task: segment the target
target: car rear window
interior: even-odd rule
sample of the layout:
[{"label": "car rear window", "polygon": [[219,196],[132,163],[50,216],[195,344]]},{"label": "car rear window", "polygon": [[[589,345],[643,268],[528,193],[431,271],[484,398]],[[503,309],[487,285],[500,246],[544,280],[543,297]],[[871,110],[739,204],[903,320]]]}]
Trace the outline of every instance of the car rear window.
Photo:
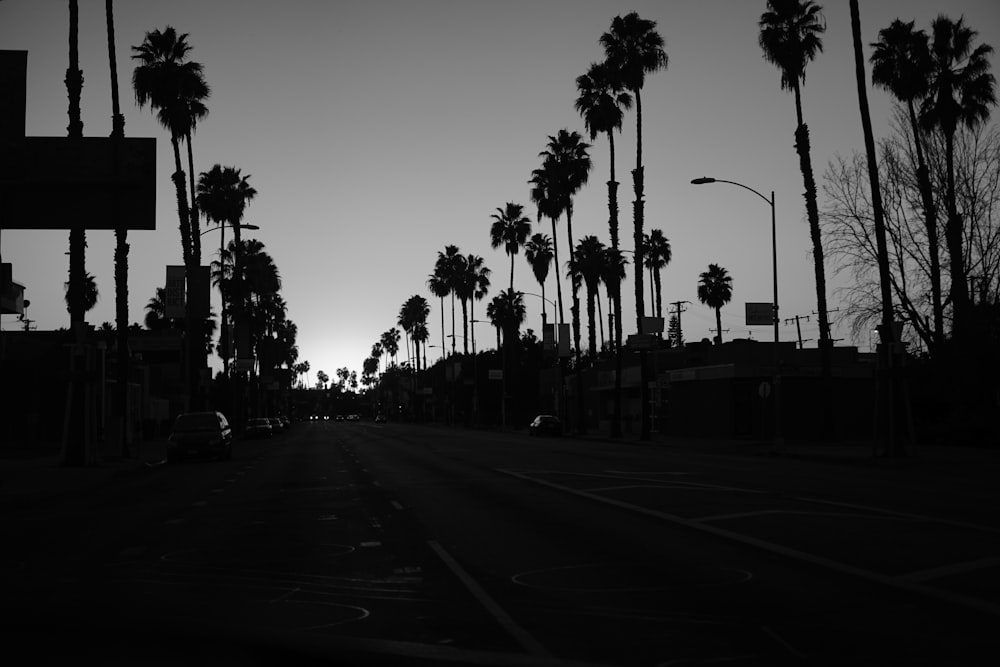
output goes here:
[{"label": "car rear window", "polygon": [[174,431],[191,431],[219,429],[219,421],[215,414],[211,413],[193,413],[179,415],[174,425]]}]

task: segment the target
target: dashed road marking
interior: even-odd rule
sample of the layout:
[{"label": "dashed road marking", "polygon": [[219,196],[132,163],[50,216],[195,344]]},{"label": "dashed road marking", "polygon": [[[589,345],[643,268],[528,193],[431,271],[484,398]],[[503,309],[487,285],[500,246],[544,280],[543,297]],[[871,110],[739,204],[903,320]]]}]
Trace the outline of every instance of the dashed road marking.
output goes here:
[{"label": "dashed road marking", "polygon": [[390,503],[396,510],[403,511],[404,509],[403,505],[402,505],[398,502],[394,500],[391,500]]}]

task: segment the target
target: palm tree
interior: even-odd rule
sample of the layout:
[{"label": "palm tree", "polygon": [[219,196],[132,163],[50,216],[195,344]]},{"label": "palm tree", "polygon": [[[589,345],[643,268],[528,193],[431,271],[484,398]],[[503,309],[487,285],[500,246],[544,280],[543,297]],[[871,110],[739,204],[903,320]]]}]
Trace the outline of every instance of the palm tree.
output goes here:
[{"label": "palm tree", "polygon": [[708,271],[701,273],[697,291],[698,300],[715,310],[717,327],[716,345],[721,345],[722,341],[721,312],[721,307],[730,302],[732,295],[732,278],[724,267],[710,263]]},{"label": "palm tree", "polygon": [[546,324],[546,309],[545,284],[553,258],[553,248],[552,239],[546,235],[537,232],[525,243],[525,255],[534,275],[540,286],[543,305],[542,322]]},{"label": "palm tree", "polygon": [[166,288],[158,287],[155,291],[154,295],[147,303],[145,310],[144,324],[147,330],[155,331],[166,329],[172,327],[173,319],[166,317]]},{"label": "palm tree", "polygon": [[454,245],[447,245],[443,252],[439,251],[435,266],[434,274],[440,282],[447,286],[452,298],[451,308],[452,316],[452,354],[455,355],[455,301],[460,283],[460,279],[465,267],[465,258],[461,253],[458,247]]},{"label": "palm tree", "polygon": [[174,28],[168,26],[162,31],[147,32],[141,45],[132,47],[134,59],[140,62],[133,72],[133,86],[137,104],[142,108],[148,105],[157,112],[157,119],[170,133],[176,172],[172,175],[176,190],[183,256],[186,268],[193,266],[194,249],[187,191],[178,143],[187,136],[195,120],[192,116],[192,101],[204,99],[208,94],[208,88],[204,81],[202,65],[186,59],[191,47],[187,42],[187,33],[178,35]]},{"label": "palm tree", "polygon": [[592,359],[596,359],[597,353],[596,335],[595,300],[598,294],[600,282],[605,269],[606,247],[595,235],[584,236],[574,250],[574,260],[570,275],[573,281],[578,284],[582,281],[587,287],[587,309],[589,324],[588,330],[589,338],[589,353]]},{"label": "palm tree", "polygon": [[[207,172],[202,172],[199,177],[196,195],[196,203],[205,213],[207,218],[220,226],[220,254],[225,246],[225,226],[232,226],[235,242],[231,247],[236,251],[232,255],[232,263],[233,271],[237,276],[242,275],[242,258],[238,252],[243,246],[241,240],[240,225],[249,202],[253,200],[258,192],[248,183],[249,175],[243,176],[240,170],[234,167],[223,167],[217,163]],[[222,336],[228,337],[228,292],[222,292],[221,283],[217,282],[222,294]],[[228,364],[229,350],[231,346],[227,345],[226,353],[223,357],[224,373],[228,376],[229,369]],[[224,259],[220,256],[220,266]]]},{"label": "palm tree", "polygon": [[[637,267],[643,267],[642,252],[644,217],[644,168],[642,162],[642,113],[641,92],[647,75],[667,68],[668,58],[664,50],[664,40],[656,30],[656,22],[641,18],[635,11],[623,16],[616,16],[613,20],[610,29],[599,38],[605,51],[607,64],[616,80],[620,80],[626,89],[633,93],[636,106],[637,130],[636,167],[632,172],[635,198],[634,205],[634,242],[636,255],[635,262]],[[642,319],[644,314],[642,270],[635,270],[636,315],[638,331],[642,334]],[[644,425],[643,437],[649,437]]]},{"label": "palm tree", "polygon": [[921,120],[925,129],[939,129],[944,139],[947,179],[946,197],[947,215],[945,238],[949,253],[951,285],[950,292],[953,310],[952,338],[959,342],[965,342],[969,300],[967,279],[965,275],[962,220],[958,213],[955,188],[954,139],[959,124],[973,128],[989,119],[990,107],[996,103],[994,77],[990,72],[989,55],[993,53],[993,48],[985,43],[972,48],[977,32],[966,26],[962,17],[955,21],[939,15],[932,23],[931,58],[932,62],[929,92],[920,109]]},{"label": "palm tree", "polygon": [[[99,291],[94,276],[87,271],[84,278],[83,287],[78,296],[84,312],[88,312],[96,306],[99,296]],[[74,305],[72,300],[71,281],[64,282],[64,296],[67,308],[67,312],[72,312]]]},{"label": "palm tree", "polygon": [[458,277],[456,293],[461,302],[463,314],[464,353],[469,354],[468,347],[469,325],[474,318],[474,300],[481,300],[487,295],[490,284],[489,276],[492,272],[485,265],[482,257],[470,253],[464,259],[464,269]]},{"label": "palm tree", "polygon": [[766,60],[777,66],[781,73],[781,89],[794,92],[797,123],[795,134],[797,152],[804,183],[807,214],[812,242],[817,298],[817,315],[819,323],[822,374],[827,388],[830,372],[830,334],[826,296],[824,257],[819,223],[816,186],[812,168],[808,128],[803,119],[801,99],[801,85],[805,78],[805,67],[823,49],[820,35],[825,31],[825,24],[818,5],[810,0],[768,0],[768,10],[763,13],[759,22],[759,44]]},{"label": "palm tree", "polygon": [[[611,248],[620,257],[617,189],[619,184],[616,179],[614,132],[621,129],[625,110],[631,109],[632,97],[625,89],[625,83],[616,70],[607,63],[593,63],[585,75],[578,77],[576,81],[579,94],[574,107],[581,115],[593,142],[600,131],[608,134],[610,175],[608,183],[609,229]],[[619,279],[605,285],[609,288],[609,299],[613,305],[614,328],[609,327],[609,333],[613,331],[616,362],[614,412],[612,422],[612,437],[619,437],[621,433],[621,400],[622,352],[621,346],[622,330],[621,284]]]},{"label": "palm tree", "polygon": [[935,346],[941,346],[944,334],[939,242],[938,235],[937,214],[929,172],[924,154],[924,132],[919,125],[916,107],[928,94],[932,65],[928,37],[923,30],[914,30],[914,22],[905,23],[897,19],[879,33],[879,41],[872,44],[873,50],[871,58],[873,84],[887,90],[900,102],[906,105],[910,121],[917,161],[916,174],[923,207],[930,265],[931,290],[934,331],[933,338]]},{"label": "palm tree", "polygon": [[503,332],[503,342],[504,348],[518,340],[520,327],[523,323],[526,315],[526,310],[523,300],[523,292],[517,291],[501,290],[491,303],[491,320],[498,329]]},{"label": "palm tree", "polygon": [[510,255],[511,260],[510,283],[510,290],[513,291],[514,264],[514,257],[525,243],[531,230],[531,220],[523,215],[523,205],[507,202],[504,209],[498,208],[490,217],[494,220],[490,230],[491,248],[496,249],[503,246],[506,253]]},{"label": "palm tree", "polygon": [[387,356],[391,356],[395,360],[397,354],[399,349],[399,343],[400,335],[399,330],[393,327],[382,334],[380,342],[382,349]]},{"label": "palm tree", "polygon": [[[555,188],[556,177],[552,163],[543,163],[542,167],[532,170],[532,177],[529,182],[531,186],[531,199],[536,205],[538,222],[544,217],[551,219],[552,233],[552,249],[555,265],[559,266],[558,249],[558,238],[556,232],[556,223],[562,212],[560,201]],[[556,276],[557,300],[559,311],[558,323],[564,323],[563,303],[560,277],[557,270]]]},{"label": "palm tree", "polygon": [[662,229],[652,229],[649,235],[644,237],[645,245],[645,264],[652,271],[655,290],[655,309],[656,317],[662,318],[661,270],[672,260],[672,252],[669,240],[663,234]]}]

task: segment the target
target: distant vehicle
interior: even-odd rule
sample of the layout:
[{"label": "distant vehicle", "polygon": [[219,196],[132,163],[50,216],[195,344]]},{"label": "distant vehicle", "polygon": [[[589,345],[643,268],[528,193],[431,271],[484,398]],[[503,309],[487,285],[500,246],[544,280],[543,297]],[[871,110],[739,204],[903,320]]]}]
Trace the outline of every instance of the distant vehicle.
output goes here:
[{"label": "distant vehicle", "polygon": [[538,415],[529,426],[529,433],[532,435],[553,435],[558,436],[562,434],[562,428],[560,420],[555,415]]},{"label": "distant vehicle", "polygon": [[380,414],[375,417],[375,423],[386,423],[387,419],[384,415]]},{"label": "distant vehicle", "polygon": [[273,433],[273,429],[268,418],[253,418],[248,421],[243,435],[247,438],[270,438]]},{"label": "distant vehicle", "polygon": [[268,420],[272,427],[272,432],[276,434],[284,431],[285,429],[284,423],[282,422],[280,418],[274,417],[270,417]]},{"label": "distant vehicle", "polygon": [[215,457],[221,460],[231,458],[233,436],[231,426],[224,415],[217,411],[181,413],[173,424],[167,445],[167,462],[174,463],[188,457]]},{"label": "distant vehicle", "polygon": [[282,422],[283,426],[283,430],[288,430],[291,426],[291,421],[289,417],[284,415],[277,418]]},{"label": "distant vehicle", "polygon": [[348,421],[360,421],[360,415],[358,414],[351,414],[347,417]]},{"label": "distant vehicle", "polygon": [[345,416],[341,414],[337,414],[335,420],[338,421],[345,421]]}]

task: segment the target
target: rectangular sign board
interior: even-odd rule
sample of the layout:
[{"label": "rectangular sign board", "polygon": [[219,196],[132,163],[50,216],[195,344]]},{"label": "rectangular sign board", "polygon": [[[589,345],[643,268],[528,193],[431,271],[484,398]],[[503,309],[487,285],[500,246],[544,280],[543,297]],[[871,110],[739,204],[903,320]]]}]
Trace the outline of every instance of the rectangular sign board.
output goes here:
[{"label": "rectangular sign board", "polygon": [[165,287],[164,316],[168,318],[184,318],[186,313],[185,276],[185,267],[181,266],[166,266],[166,280]]},{"label": "rectangular sign board", "polygon": [[763,325],[772,325],[774,321],[774,313],[772,303],[768,302],[762,302],[758,303],[750,302],[745,302],[746,322],[746,326]]},{"label": "rectangular sign board", "polygon": [[105,137],[26,137],[0,139],[0,229],[71,229],[75,223],[82,222],[87,230],[114,230],[118,216],[129,230],[154,230],[156,194],[156,140],[152,138],[125,138],[116,140]]}]

